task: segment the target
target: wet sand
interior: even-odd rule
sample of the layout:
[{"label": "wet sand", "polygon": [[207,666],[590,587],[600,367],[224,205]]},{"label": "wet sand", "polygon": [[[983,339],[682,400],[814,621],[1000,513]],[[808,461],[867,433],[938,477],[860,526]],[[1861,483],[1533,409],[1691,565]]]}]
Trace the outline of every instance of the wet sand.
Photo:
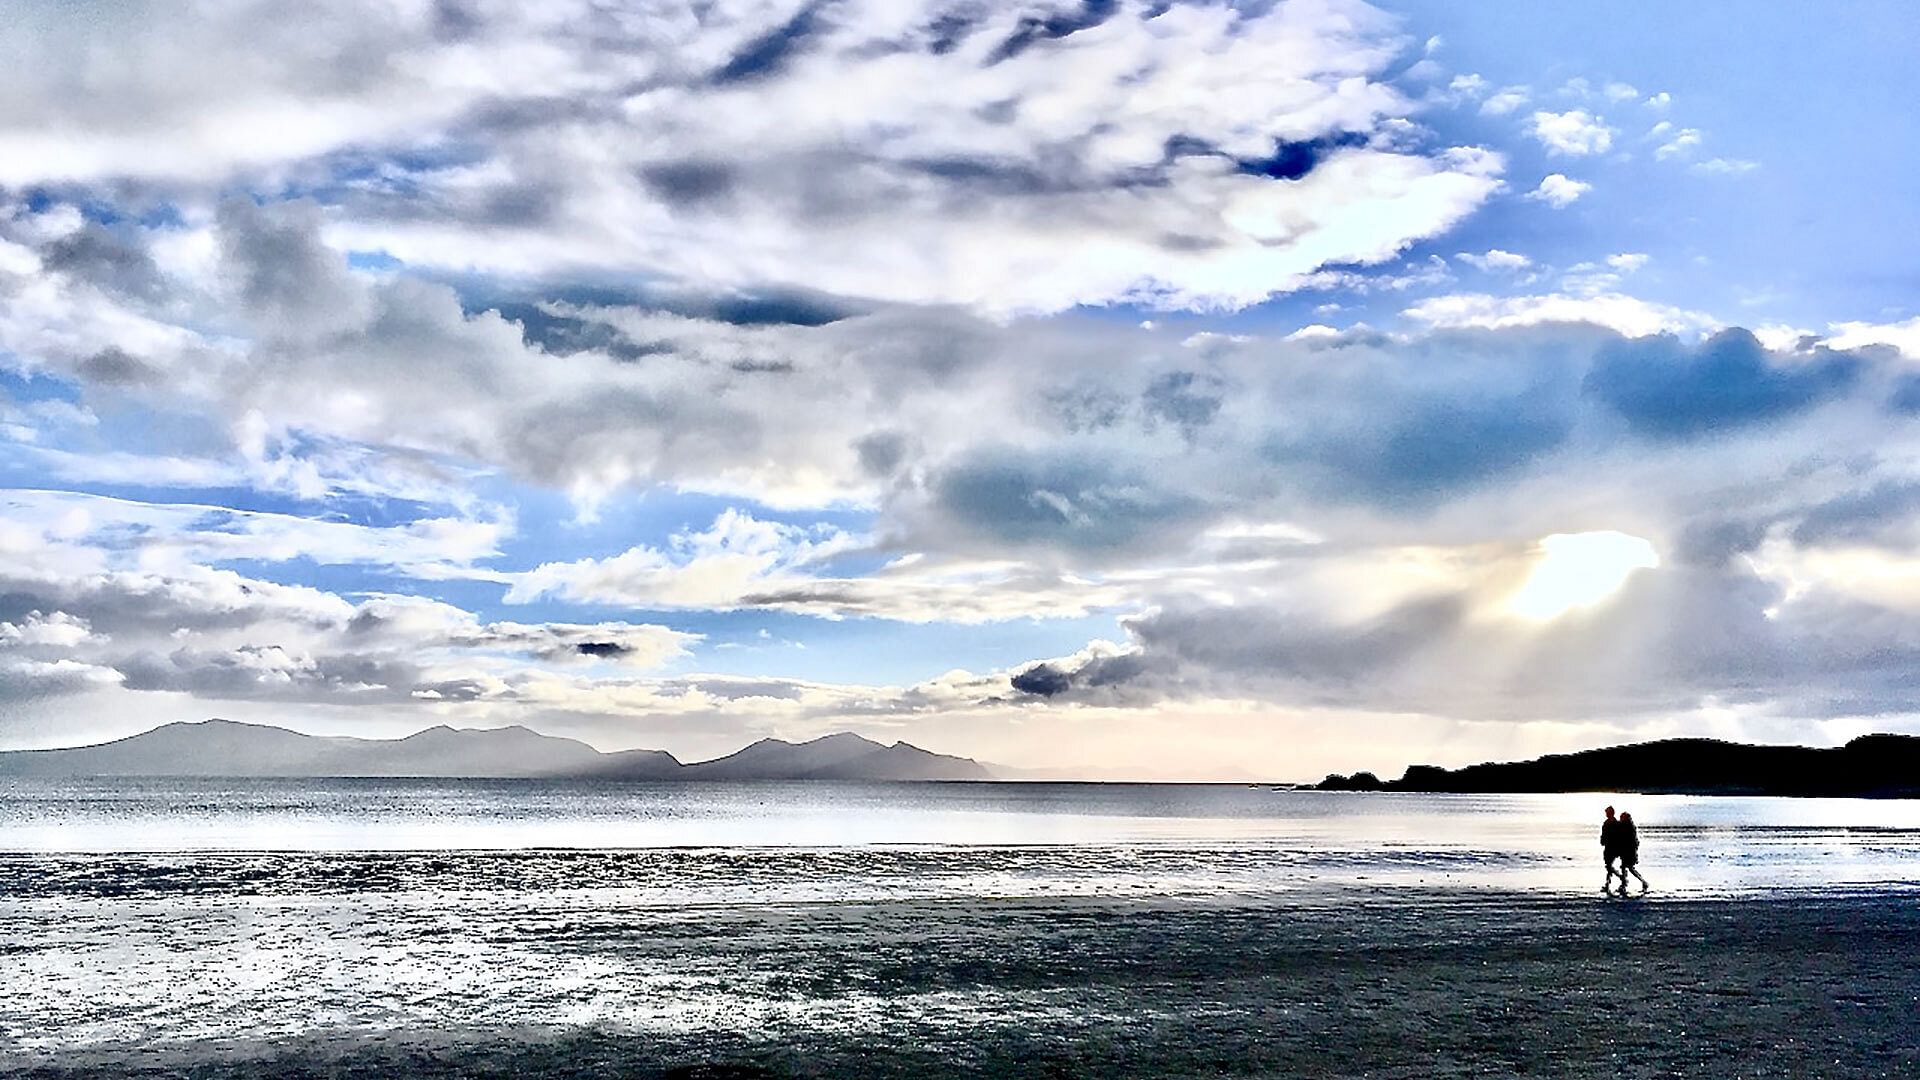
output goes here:
[{"label": "wet sand", "polygon": [[[514,1030],[368,1030],[344,1015],[338,1028],[282,1032],[271,1039],[8,1053],[0,1074],[33,1077],[1206,1077],[1920,1077],[1920,892],[1809,892],[1736,899],[1634,899],[1400,888],[1249,900],[1113,902],[1083,899],[704,907],[636,923],[524,919],[501,949],[580,952],[661,974],[652,992],[685,1008],[650,1027],[563,1022],[567,1001],[596,995],[593,985],[553,989],[555,1024]],[[5,952],[32,947],[16,936]],[[469,985],[445,994],[487,993]]]}]

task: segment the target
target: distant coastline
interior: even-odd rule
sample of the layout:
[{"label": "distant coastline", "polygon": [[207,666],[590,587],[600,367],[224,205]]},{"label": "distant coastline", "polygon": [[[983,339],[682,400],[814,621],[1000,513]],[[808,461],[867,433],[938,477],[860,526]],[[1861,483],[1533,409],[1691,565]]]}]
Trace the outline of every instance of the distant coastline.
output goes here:
[{"label": "distant coastline", "polygon": [[544,735],[521,726],[485,729],[430,728],[398,740],[315,736],[273,726],[214,719],[172,723],[112,742],[73,748],[0,752],[0,777],[303,777],[550,778],[654,780],[858,780],[895,781],[985,780],[998,778],[990,768],[971,759],[934,753],[905,742],[883,744],[848,732],[798,743],[766,738],[724,757],[685,764],[666,751],[634,750],[606,753],[577,740]]},{"label": "distant coastline", "polygon": [[1394,791],[1432,793],[1552,793],[1590,791],[1626,791],[1642,793],[1832,797],[1920,798],[1920,737],[1882,734],[1859,737],[1838,748],[1744,744],[1710,739],[1671,739],[1548,756],[1521,762],[1486,763],[1455,769],[1413,764],[1398,780],[1383,781],[1370,772],[1330,775],[1312,787],[1324,791]]}]

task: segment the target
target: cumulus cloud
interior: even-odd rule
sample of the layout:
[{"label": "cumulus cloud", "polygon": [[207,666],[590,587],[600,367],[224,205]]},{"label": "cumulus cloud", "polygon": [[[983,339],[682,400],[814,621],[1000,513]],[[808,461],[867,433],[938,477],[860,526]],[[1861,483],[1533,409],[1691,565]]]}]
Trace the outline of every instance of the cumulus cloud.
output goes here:
[{"label": "cumulus cloud", "polygon": [[1533,262],[1526,256],[1496,248],[1480,254],[1464,252],[1458,254],[1454,257],[1462,262],[1488,272],[1500,271],[1509,272],[1523,270],[1531,266]]},{"label": "cumulus cloud", "polygon": [[1831,328],[1832,333],[1826,343],[1835,349],[1854,349],[1872,345],[1887,345],[1896,349],[1908,358],[1920,359],[1920,316],[1900,322],[1879,324],[1857,321],[1836,323]]},{"label": "cumulus cloud", "polygon": [[1585,156],[1604,153],[1610,149],[1615,132],[1603,119],[1583,109],[1575,109],[1564,112],[1536,111],[1532,115],[1528,130],[1552,155]]},{"label": "cumulus cloud", "polygon": [[1564,209],[1593,189],[1590,183],[1571,179],[1562,173],[1548,174],[1527,197],[1539,201],[1545,202],[1557,209]]}]

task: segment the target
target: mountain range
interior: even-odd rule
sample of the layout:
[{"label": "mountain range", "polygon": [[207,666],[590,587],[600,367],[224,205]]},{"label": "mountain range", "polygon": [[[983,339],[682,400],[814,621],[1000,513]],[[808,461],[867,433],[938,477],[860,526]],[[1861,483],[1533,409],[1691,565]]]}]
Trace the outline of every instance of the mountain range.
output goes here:
[{"label": "mountain range", "polygon": [[768,738],[716,760],[684,763],[665,751],[635,750],[606,753],[577,740],[544,735],[519,726],[490,729],[456,729],[440,725],[397,740],[314,736],[272,726],[214,719],[172,723],[110,743],[62,749],[0,752],[0,776],[429,777],[511,778],[546,777],[678,780],[992,780],[994,772],[972,759],[937,754],[903,742],[884,744],[849,733],[839,733],[800,743]]},{"label": "mountain range", "polygon": [[1700,738],[1671,739],[1548,756],[1521,762],[1485,763],[1452,770],[1430,765],[1410,765],[1399,780],[1383,782],[1371,773],[1332,774],[1315,786],[1321,790],[1344,790],[1483,793],[1536,793],[1594,791],[1662,793],[1905,798],[1920,797],[1920,736],[1866,735],[1834,748],[1743,744]]}]

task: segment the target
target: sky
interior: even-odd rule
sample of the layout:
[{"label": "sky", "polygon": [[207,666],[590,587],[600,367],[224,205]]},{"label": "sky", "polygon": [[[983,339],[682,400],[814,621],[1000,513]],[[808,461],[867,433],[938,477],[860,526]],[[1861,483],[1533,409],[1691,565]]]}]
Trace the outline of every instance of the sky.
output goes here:
[{"label": "sky", "polygon": [[1314,779],[1327,771],[1468,763],[1682,734],[1829,745],[1868,731],[1920,731],[1920,112],[1920,14],[1900,0],[1832,5],[1446,3],[891,0],[505,1],[23,0],[0,28],[0,748],[77,745],[209,715],[366,737],[517,723],[610,749],[661,747],[689,760],[842,730],[1014,766],[1168,778]]}]

